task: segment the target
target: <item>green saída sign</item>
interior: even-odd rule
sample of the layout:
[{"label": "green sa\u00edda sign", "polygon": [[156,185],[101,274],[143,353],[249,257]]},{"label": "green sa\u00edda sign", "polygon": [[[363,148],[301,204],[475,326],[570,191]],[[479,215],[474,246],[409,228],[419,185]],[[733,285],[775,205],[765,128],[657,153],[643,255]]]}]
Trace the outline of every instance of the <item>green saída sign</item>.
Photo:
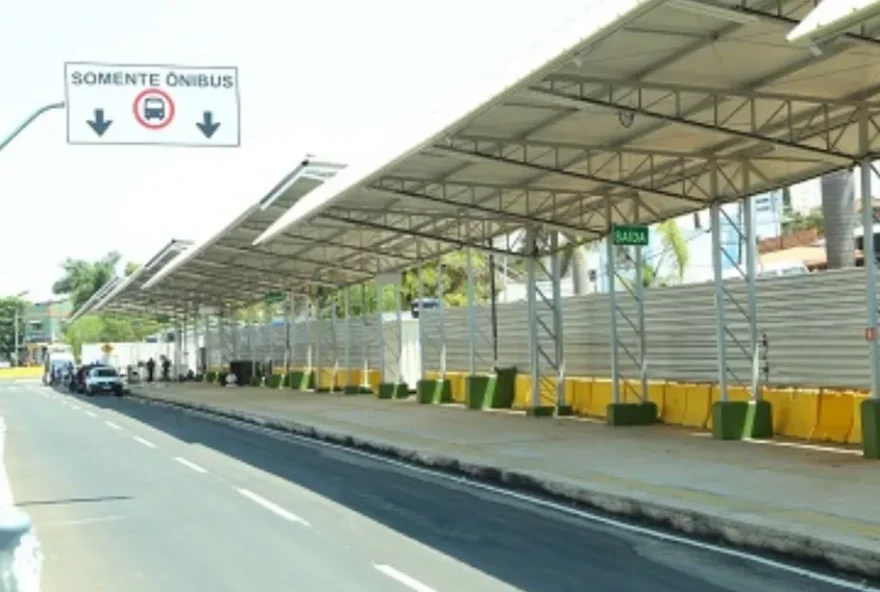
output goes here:
[{"label": "green sa\u00edda sign", "polygon": [[612,229],[612,241],[614,245],[621,246],[647,246],[649,243],[649,230],[647,226],[635,225],[614,225]]},{"label": "green sa\u00edda sign", "polygon": [[265,295],[264,300],[265,304],[274,304],[279,303],[284,301],[286,297],[283,292],[270,292]]}]

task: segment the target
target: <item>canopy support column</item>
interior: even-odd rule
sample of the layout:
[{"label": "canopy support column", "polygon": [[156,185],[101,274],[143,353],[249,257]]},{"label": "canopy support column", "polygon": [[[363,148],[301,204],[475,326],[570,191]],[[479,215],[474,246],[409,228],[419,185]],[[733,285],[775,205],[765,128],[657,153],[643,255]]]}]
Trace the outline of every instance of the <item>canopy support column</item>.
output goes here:
[{"label": "canopy support column", "polygon": [[862,206],[863,248],[866,288],[867,321],[865,335],[869,343],[869,355],[871,396],[862,402],[860,412],[862,427],[862,439],[863,457],[873,459],[880,459],[880,343],[878,343],[878,331],[877,262],[874,229],[874,210],[871,187],[870,127],[870,114],[867,106],[862,106],[860,110],[859,124],[860,178]]},{"label": "canopy support column", "polygon": [[[650,279],[645,276],[645,256],[644,249],[650,242],[649,228],[640,222],[641,197],[632,198],[628,209],[608,201],[606,208],[608,231],[606,238],[607,268],[609,287],[609,315],[611,327],[612,386],[612,403],[607,407],[606,418],[607,424],[616,426],[649,425],[657,422],[658,412],[656,404],[649,399],[645,311],[645,282]],[[632,269],[632,279],[627,279],[619,274],[619,263]],[[622,369],[620,352],[625,353],[626,371]],[[617,291],[617,280],[624,289]],[[627,393],[631,393],[633,398],[626,397]]]}]

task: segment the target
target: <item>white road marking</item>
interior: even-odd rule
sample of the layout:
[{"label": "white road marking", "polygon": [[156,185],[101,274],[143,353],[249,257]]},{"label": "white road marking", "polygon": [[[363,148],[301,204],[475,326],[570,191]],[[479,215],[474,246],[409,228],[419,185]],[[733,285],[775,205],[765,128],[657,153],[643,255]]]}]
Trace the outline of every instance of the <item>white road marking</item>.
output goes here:
[{"label": "white road marking", "polygon": [[200,466],[184,458],[180,457],[174,457],[175,461],[187,467],[196,472],[204,474],[208,472],[207,470]]},{"label": "white road marking", "polygon": [[74,410],[80,410],[80,406],[75,404],[73,404],[71,405]]},{"label": "white road marking", "polygon": [[112,429],[117,430],[122,430],[121,426],[118,425],[110,421],[105,421],[105,425],[106,425]]},{"label": "white road marking", "polygon": [[137,442],[149,448],[151,448],[155,449],[156,445],[149,441],[145,439],[138,436],[134,436],[133,439]]},{"label": "white road marking", "polygon": [[[847,448],[840,446],[824,446],[820,445],[796,442],[764,439],[747,439],[740,440],[745,443],[757,444],[785,448],[792,448],[827,453],[861,456],[863,453],[861,449],[855,448]],[[697,432],[689,435],[696,437],[708,438],[713,435],[709,432]]]},{"label": "white road marking", "polygon": [[86,411],[86,415],[92,418],[96,418],[97,416],[94,412],[88,411]]},{"label": "white road marking", "polygon": [[311,526],[309,522],[302,518],[290,512],[268,500],[246,489],[239,488],[238,492],[245,497],[283,518],[291,522],[297,523],[306,526]]},{"label": "white road marking", "polygon": [[406,574],[388,565],[378,564],[374,564],[375,569],[392,579],[418,592],[435,592],[435,590]]},{"label": "white road marking", "polygon": [[121,520],[127,517],[120,515],[114,515],[116,516],[111,516],[90,518],[58,521],[50,522],[44,524],[43,527],[66,526],[77,526],[95,523],[108,522]]},{"label": "white road marking", "polygon": [[830,575],[772,559],[747,551],[729,548],[650,528],[636,525],[551,501],[462,477],[447,474],[349,447],[262,427],[243,421],[220,417],[216,415],[195,410],[186,410],[188,414],[200,416],[219,423],[225,423],[282,440],[293,441],[317,447],[323,447],[366,458],[421,474],[471,487],[580,518],[659,540],[670,542],[750,562],[849,590],[860,592],[880,592],[880,588],[873,588],[855,581]]}]

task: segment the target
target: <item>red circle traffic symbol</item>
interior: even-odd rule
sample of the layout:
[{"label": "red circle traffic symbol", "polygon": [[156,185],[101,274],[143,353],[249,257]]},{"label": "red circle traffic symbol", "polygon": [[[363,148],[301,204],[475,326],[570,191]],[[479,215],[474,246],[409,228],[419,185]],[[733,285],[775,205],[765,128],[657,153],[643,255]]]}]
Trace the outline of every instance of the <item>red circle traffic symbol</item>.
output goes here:
[{"label": "red circle traffic symbol", "polygon": [[[164,128],[172,122],[175,114],[175,105],[169,94],[162,90],[157,88],[148,88],[139,93],[136,97],[133,104],[133,113],[139,124],[148,129],[157,130]],[[146,103],[152,99],[156,101],[155,105],[148,107]],[[155,117],[159,119],[158,123],[152,123],[151,120]],[[144,107],[140,108],[143,101]]]}]

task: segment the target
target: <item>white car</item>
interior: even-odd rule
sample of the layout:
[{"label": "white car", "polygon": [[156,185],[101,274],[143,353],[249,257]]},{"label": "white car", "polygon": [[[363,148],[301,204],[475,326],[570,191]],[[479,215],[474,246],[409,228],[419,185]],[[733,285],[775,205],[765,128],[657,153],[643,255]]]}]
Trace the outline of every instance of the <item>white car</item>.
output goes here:
[{"label": "white car", "polygon": [[114,368],[107,366],[97,366],[89,370],[84,382],[84,391],[87,396],[91,396],[101,393],[113,394],[117,396],[122,396],[124,391],[122,379]]}]

